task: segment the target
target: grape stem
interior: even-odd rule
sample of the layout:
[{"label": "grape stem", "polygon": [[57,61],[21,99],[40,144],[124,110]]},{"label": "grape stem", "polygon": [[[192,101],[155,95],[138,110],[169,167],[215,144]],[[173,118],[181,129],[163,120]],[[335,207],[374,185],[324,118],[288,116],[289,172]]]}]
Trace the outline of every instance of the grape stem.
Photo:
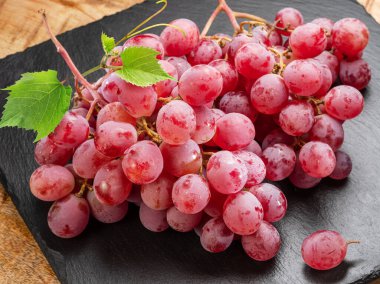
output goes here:
[{"label": "grape stem", "polygon": [[76,79],[86,88],[88,89],[88,90],[95,99],[98,99],[99,103],[103,104],[107,104],[93,88],[91,84],[87,81],[79,71],[73,62],[71,58],[66,50],[53,33],[48,22],[45,10],[41,9],[43,10],[39,10],[39,12],[42,16],[44,24],[47,30],[50,37],[57,49],[57,51],[62,57],[65,61],[67,65]]},{"label": "grape stem", "polygon": [[361,242],[358,240],[350,240],[346,241],[347,246],[348,245],[353,244],[358,244]]},{"label": "grape stem", "polygon": [[136,124],[140,133],[143,132],[144,132],[150,137],[152,141],[158,144],[160,144],[162,143],[162,139],[161,138],[157,132],[150,128],[147,122],[145,117],[141,117],[141,118],[137,120]]},{"label": "grape stem", "polygon": [[92,101],[89,109],[86,116],[86,120],[89,121],[93,112],[95,109],[98,102],[98,99],[96,99]]},{"label": "grape stem", "polygon": [[158,101],[159,102],[163,102],[161,103],[166,104],[172,101],[177,100],[182,100],[182,98],[178,96],[176,97],[168,97],[166,98],[162,97],[158,98],[157,102]]},{"label": "grape stem", "polygon": [[268,49],[277,56],[279,57],[279,62],[277,66],[275,65],[274,71],[279,75],[282,75],[283,71],[284,70],[286,66],[283,61],[283,53],[279,52],[277,49],[269,47]]},{"label": "grape stem", "polygon": [[78,198],[82,198],[87,188],[87,179],[85,179],[82,184],[80,190],[80,191],[75,194]]},{"label": "grape stem", "polygon": [[203,29],[200,36],[201,38],[205,37],[211,26],[214,21],[219,13],[222,11],[222,7],[223,6],[219,5],[217,7],[210,16]]}]

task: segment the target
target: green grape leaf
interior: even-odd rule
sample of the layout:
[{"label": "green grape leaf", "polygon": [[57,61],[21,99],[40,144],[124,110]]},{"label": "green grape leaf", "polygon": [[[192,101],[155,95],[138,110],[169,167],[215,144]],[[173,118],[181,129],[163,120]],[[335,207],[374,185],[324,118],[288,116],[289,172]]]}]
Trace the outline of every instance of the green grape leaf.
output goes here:
[{"label": "green grape leaf", "polygon": [[137,46],[132,46],[124,49],[120,56],[122,60],[123,64],[122,68],[116,71],[116,74],[123,79],[137,86],[145,87],[166,79],[175,80],[175,79],[164,71],[161,67],[156,58],[156,56],[160,53],[155,50],[150,48]]},{"label": "green grape leaf", "polygon": [[103,31],[101,35],[101,39],[103,50],[104,50],[106,54],[108,54],[114,49],[115,45],[115,39],[112,37],[107,36]]},{"label": "green grape leaf", "polygon": [[68,109],[70,104],[72,90],[70,86],[65,86],[57,79],[57,71],[53,70],[22,74],[20,79],[15,84],[5,88],[9,93],[0,122],[0,128],[7,127],[17,127],[38,132],[34,142],[35,142],[45,137],[55,129]]}]

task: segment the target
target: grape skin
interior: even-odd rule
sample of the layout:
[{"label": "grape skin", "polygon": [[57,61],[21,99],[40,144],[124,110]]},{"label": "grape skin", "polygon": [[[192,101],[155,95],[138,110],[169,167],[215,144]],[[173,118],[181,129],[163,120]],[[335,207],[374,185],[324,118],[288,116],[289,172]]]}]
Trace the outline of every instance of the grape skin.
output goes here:
[{"label": "grape skin", "polygon": [[214,189],[213,189],[211,185],[209,185],[210,190],[211,194],[211,197],[207,205],[204,210],[205,213],[209,216],[213,218],[222,216],[223,212],[223,208],[225,201],[228,196],[219,192]]},{"label": "grape skin", "polygon": [[230,194],[235,193],[241,190],[244,186],[247,181],[248,175],[247,177],[248,172],[244,162],[230,152],[228,151],[219,151],[211,156],[207,164],[207,177],[208,181],[216,191],[225,194]]},{"label": "grape skin", "polygon": [[167,210],[167,215],[166,215],[169,226],[173,229],[180,232],[188,232],[192,230],[201,222],[203,213],[201,212],[194,214],[187,214],[180,212],[177,208],[173,206]]},{"label": "grape skin", "polygon": [[214,253],[225,251],[231,244],[234,238],[234,233],[230,231],[224,223],[223,219],[219,217],[220,218],[214,218],[210,220],[203,226],[200,238],[201,246],[207,251]]},{"label": "grape skin", "polygon": [[88,191],[86,198],[90,207],[92,216],[99,221],[103,223],[115,223],[123,219],[126,215],[128,211],[128,202],[126,201],[118,205],[114,206],[105,205],[98,200],[95,195],[94,191]]},{"label": "grape skin", "polygon": [[77,197],[71,194],[63,198],[58,200],[53,203],[49,210],[47,219],[50,230],[57,236],[63,238],[72,238],[77,236],[83,232],[87,225],[89,220],[90,213],[90,209],[88,203],[86,199]]},{"label": "grape skin", "polygon": [[214,60],[219,59],[222,57],[222,51],[219,45],[214,41],[206,38],[207,39],[201,39],[196,47],[187,55],[187,59],[188,61],[192,66],[202,64],[207,64]]},{"label": "grape skin", "polygon": [[260,184],[264,179],[266,175],[266,168],[264,162],[255,154],[254,153],[242,150],[239,150],[232,153],[239,158],[244,162],[247,169],[247,181],[245,185],[247,187],[254,186],[252,185]]},{"label": "grape skin", "polygon": [[46,137],[37,142],[34,152],[34,157],[36,161],[39,165],[52,164],[63,166],[69,161],[73,154],[73,150],[58,146],[48,137]]},{"label": "grape skin", "polygon": [[238,83],[238,73],[233,65],[227,61],[223,59],[217,59],[219,60],[214,60],[209,63],[208,65],[214,68],[219,71],[222,77],[223,81],[223,87],[221,92],[220,95],[222,95],[230,91],[236,90],[235,89]]},{"label": "grape skin", "polygon": [[332,173],[335,167],[336,163],[336,158],[333,151],[329,145],[325,143],[317,141],[313,141],[305,144],[301,149],[299,155],[299,159],[303,170],[309,175],[313,177],[320,178],[326,177]]},{"label": "grape skin", "polygon": [[43,165],[36,169],[31,175],[29,184],[32,194],[39,199],[45,201],[54,201],[64,197],[70,193],[74,189],[75,183],[74,177],[69,170],[64,167],[58,165],[46,164],[48,165]]},{"label": "grape skin", "polygon": [[[286,7],[277,12],[275,18],[275,22],[277,22],[276,27],[281,28],[277,31],[281,34],[285,36],[289,36],[290,34],[289,30],[292,30],[296,28],[298,26],[302,25],[304,20],[302,15],[300,11],[294,8],[288,7]],[[280,30],[283,29],[285,28],[289,29],[287,30]]]},{"label": "grape skin", "polygon": [[118,205],[124,202],[128,197],[130,193],[132,188],[132,184],[126,177],[123,172],[121,160],[113,160],[100,168],[96,174],[94,179],[93,186],[97,199],[102,203],[107,205],[114,206]]},{"label": "grape skin", "polygon": [[335,82],[338,76],[340,68],[340,64],[338,58],[333,54],[327,51],[324,51],[313,59],[317,60],[320,64],[322,64],[327,65],[329,68],[331,72],[332,78],[332,82]]},{"label": "grape skin", "polygon": [[299,159],[297,159],[295,167],[292,173],[289,177],[290,182],[295,186],[298,188],[303,189],[308,189],[313,187],[320,183],[321,179],[322,178],[319,178],[313,177],[305,173],[305,172],[302,168],[301,163],[300,165]]},{"label": "grape skin", "polygon": [[196,127],[194,132],[192,133],[191,138],[198,144],[203,144],[211,140],[213,137],[216,131],[216,127],[215,118],[213,112],[208,107],[204,106],[200,106],[198,107],[193,107],[196,119]]},{"label": "grape skin", "polygon": [[290,146],[295,142],[294,137],[291,136],[287,134],[280,128],[275,128],[277,129],[274,129],[269,133],[265,137],[262,143],[262,148],[263,150],[276,144],[285,144],[289,146]]},{"label": "grape skin", "polygon": [[234,36],[232,40],[229,45],[228,52],[227,50],[228,58],[231,62],[234,62],[234,59],[238,50],[244,45],[248,43],[252,43],[256,41],[251,37],[248,36],[244,34],[239,34],[235,36]]},{"label": "grape skin", "polygon": [[324,31],[326,33],[327,41],[326,50],[330,50],[332,46],[332,40],[331,33],[334,23],[331,19],[325,18],[317,18],[310,22],[319,25]]},{"label": "grape skin", "polygon": [[157,94],[158,97],[166,97],[170,96],[171,92],[172,92],[173,88],[177,86],[178,74],[176,67],[172,65],[172,64],[165,60],[159,60],[158,62],[163,70],[168,74],[174,78],[174,80],[168,79],[161,81],[160,81],[153,85],[154,89]]},{"label": "grape skin", "polygon": [[281,127],[284,132],[290,135],[295,136],[299,136],[308,132],[312,128],[314,121],[314,110],[310,103],[307,102],[294,100],[289,102],[281,111],[279,117],[279,122]]},{"label": "grape skin", "polygon": [[254,186],[249,189],[249,192],[256,196],[256,197],[262,205],[264,211],[264,215],[263,219],[266,221],[271,223],[280,221],[285,215],[287,208],[287,200],[285,196],[281,190],[275,186],[271,184],[267,183],[263,183]]},{"label": "grape skin", "polygon": [[321,97],[325,96],[328,91],[332,85],[333,82],[331,72],[328,66],[324,64],[318,63],[320,68],[322,79],[322,84],[320,88],[313,96],[317,97]]},{"label": "grape skin", "polygon": [[169,225],[166,219],[166,214],[167,214],[166,210],[154,210],[148,207],[143,203],[142,202],[139,211],[139,217],[142,224],[145,228],[151,231],[156,232],[161,232],[166,230],[169,226]]},{"label": "grape skin", "polygon": [[341,123],[337,120],[326,114],[321,115],[317,116],[316,115],[314,124],[309,133],[309,139],[312,141],[318,141],[326,143],[335,151],[341,147],[343,143],[344,139],[344,131]]},{"label": "grape skin", "polygon": [[187,214],[195,214],[201,212],[207,205],[209,201],[211,196],[208,184],[205,178],[195,174],[189,174],[181,177],[175,182],[173,186],[172,197],[174,205],[180,212]]},{"label": "grape skin", "polygon": [[281,241],[280,236],[278,232],[275,227],[266,221],[262,221],[262,222],[259,228],[254,234],[242,236],[241,242],[244,250],[248,256],[257,261],[266,261],[272,258],[277,254],[279,250],[281,245]]},{"label": "grape skin", "polygon": [[157,131],[160,136],[163,140],[165,142],[172,145],[181,145],[185,143],[190,139],[191,135],[195,131],[196,127],[196,119],[194,111],[187,103],[183,101],[179,101],[175,100],[170,102],[162,107],[158,113],[156,121]]},{"label": "grape skin", "polygon": [[202,159],[200,147],[197,144],[197,143],[190,139],[185,143],[181,145],[171,145],[164,142],[160,145],[160,149],[163,157],[164,163],[164,167],[165,171],[174,176],[180,177],[186,174],[197,173],[202,165]]},{"label": "grape skin", "polygon": [[261,157],[263,161],[266,166],[266,178],[272,181],[279,181],[284,179],[290,175],[294,169],[296,161],[296,156],[293,149],[288,146],[284,144],[274,144],[274,145],[266,148],[263,153]]},{"label": "grape skin", "polygon": [[340,70],[339,77],[343,84],[348,85],[354,87],[359,90],[363,89],[368,85],[371,78],[371,70],[368,63],[361,58],[353,61],[342,60],[340,64]]},{"label": "grape skin", "polygon": [[333,179],[340,180],[344,179],[350,175],[352,168],[352,162],[350,156],[346,153],[342,151],[337,151],[335,152],[336,160],[336,165],[333,172],[331,173],[329,177]]},{"label": "grape skin", "polygon": [[262,155],[262,151],[261,147],[257,141],[253,140],[252,140],[250,144],[245,148],[241,149],[243,150],[251,152],[255,154],[260,157]]},{"label": "grape skin", "polygon": [[126,81],[121,78],[114,73],[112,73],[109,77],[105,79],[99,89],[99,93],[101,93],[104,98],[110,103],[115,102],[119,101],[118,100],[119,95],[126,91]]},{"label": "grape skin", "polygon": [[241,91],[232,91],[227,93],[220,99],[219,103],[219,107],[223,112],[228,113],[240,113],[246,116],[253,122],[256,120],[257,114],[256,110],[253,108],[251,104],[248,96],[245,92]]},{"label": "grape skin", "polygon": [[97,116],[96,124],[96,128],[99,128],[101,124],[102,124],[108,121],[123,122],[128,123],[135,126],[136,124],[136,119],[133,117],[129,115],[129,114],[123,105],[119,102],[114,102],[108,104],[102,108],[99,112]]},{"label": "grape skin", "polygon": [[313,268],[317,270],[328,270],[333,268],[337,266],[342,262],[346,255],[347,249],[347,244],[343,237],[337,232],[328,230],[319,230],[310,235],[303,241],[301,250],[302,256],[306,264]]},{"label": "grape skin", "polygon": [[146,184],[150,183],[154,181],[158,178],[161,173],[163,169],[163,158],[159,148],[158,149],[157,145],[150,141],[140,141],[130,147],[125,153],[125,155],[122,160],[122,166],[124,173],[130,181],[136,184]]},{"label": "grape skin", "polygon": [[165,55],[165,50],[163,45],[161,42],[159,37],[156,38],[156,37],[149,34],[142,34],[133,37],[129,39],[124,43],[123,48],[127,48],[133,46],[141,46],[150,48],[155,50],[160,53],[157,55],[157,59],[163,59]]},{"label": "grape skin", "polygon": [[258,200],[252,193],[246,191],[242,191],[235,194],[231,194],[225,201],[223,215],[223,219],[227,227],[233,232],[240,235],[250,235],[258,230],[263,219],[263,209],[261,204]]},{"label": "grape skin", "polygon": [[180,79],[185,71],[192,67],[191,66],[186,59],[185,59],[181,57],[175,57],[171,56],[173,57],[168,57],[166,60],[176,68],[177,70],[178,79]]}]

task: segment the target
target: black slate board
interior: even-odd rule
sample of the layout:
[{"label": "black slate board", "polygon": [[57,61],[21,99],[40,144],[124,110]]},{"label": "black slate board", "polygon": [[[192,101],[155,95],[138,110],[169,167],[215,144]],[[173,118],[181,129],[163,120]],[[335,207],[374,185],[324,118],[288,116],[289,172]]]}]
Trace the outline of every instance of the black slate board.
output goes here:
[{"label": "black slate board", "polygon": [[[34,198],[28,188],[29,176],[36,167],[33,157],[33,133],[13,129],[0,129],[0,167],[2,180],[18,209],[62,283],[174,282],[198,282],[219,283],[223,282],[292,283],[365,283],[380,276],[380,177],[379,173],[380,147],[380,85],[379,81],[380,27],[354,0],[289,1],[244,0],[240,1],[229,1],[234,9],[253,13],[271,19],[279,8],[290,6],[299,8],[307,20],[323,16],[335,20],[345,17],[358,17],[367,24],[371,33],[371,40],[364,56],[371,64],[373,73],[371,85],[365,93],[365,111],[359,118],[344,124],[346,139],[343,149],[351,155],[354,163],[353,172],[348,180],[341,182],[326,181],[313,190],[297,191],[287,182],[281,183],[290,203],[286,218],[276,225],[282,237],[283,244],[279,255],[274,259],[265,263],[255,263],[245,256],[238,241],[226,252],[219,254],[209,254],[202,249],[194,233],[181,234],[172,231],[156,234],[145,230],[139,222],[136,208],[132,209],[124,221],[109,226],[92,221],[84,234],[77,238],[69,240],[58,239],[49,232],[46,217],[49,205]],[[100,58],[101,50],[99,36],[102,31],[120,38],[136,24],[157,8],[151,0],[142,4],[84,27],[66,33],[59,37],[82,71],[96,65]],[[305,266],[300,255],[300,246],[305,236],[318,229],[335,229],[348,238],[361,240],[361,245],[351,245],[346,259],[338,268],[319,273]],[[65,78],[69,73],[63,61],[56,53],[52,43],[46,42],[22,52],[0,60],[0,88],[10,85],[24,72],[51,69],[58,69],[61,78]],[[180,17],[188,17],[203,26],[217,1],[171,0],[167,10],[155,22],[167,21]],[[224,15],[213,25],[212,32],[232,32]],[[6,94],[1,92],[0,105],[2,110]]]}]

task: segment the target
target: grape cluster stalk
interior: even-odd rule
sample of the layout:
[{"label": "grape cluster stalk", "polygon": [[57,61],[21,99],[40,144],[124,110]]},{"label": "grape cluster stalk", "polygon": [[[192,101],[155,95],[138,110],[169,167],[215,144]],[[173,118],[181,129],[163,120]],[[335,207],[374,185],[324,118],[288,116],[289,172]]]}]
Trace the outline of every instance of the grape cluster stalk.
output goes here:
[{"label": "grape cluster stalk", "polygon": [[[225,251],[234,241],[239,241],[249,257],[257,261],[265,261],[274,257],[281,248],[281,236],[273,224],[286,217],[287,203],[286,196],[274,182],[287,179],[298,189],[314,188],[324,177],[339,180],[347,178],[353,168],[350,156],[341,149],[344,139],[344,122],[358,116],[363,110],[364,100],[360,91],[368,85],[371,75],[369,64],[361,57],[369,39],[369,30],[359,19],[345,18],[335,22],[326,18],[319,18],[305,24],[302,14],[294,8],[284,8],[277,12],[272,22],[245,12],[233,11],[224,0],[220,1],[201,32],[194,21],[182,18],[174,20],[158,35],[147,33],[133,36],[114,48],[114,55],[105,59],[109,67],[97,82],[89,83],[77,69],[64,48],[48,29],[57,48],[76,78],[75,103],[52,133],[37,143],[35,149],[35,159],[39,165],[30,178],[31,193],[41,200],[53,202],[48,214],[48,224],[53,234],[63,238],[71,238],[83,233],[91,216],[102,223],[114,223],[124,218],[131,203],[139,207],[139,217],[143,226],[152,232],[161,232],[170,228],[179,232],[196,231],[203,249],[213,253]],[[168,79],[146,87],[139,87],[122,79],[114,72],[122,63],[118,53],[130,46],[143,46],[156,50],[159,65],[176,80]],[[303,242],[302,254],[306,263],[313,268],[323,270],[337,266],[345,257],[348,243],[335,231],[317,231]],[[222,11],[226,13],[234,29],[233,35],[221,34],[207,35],[214,20]]]}]

